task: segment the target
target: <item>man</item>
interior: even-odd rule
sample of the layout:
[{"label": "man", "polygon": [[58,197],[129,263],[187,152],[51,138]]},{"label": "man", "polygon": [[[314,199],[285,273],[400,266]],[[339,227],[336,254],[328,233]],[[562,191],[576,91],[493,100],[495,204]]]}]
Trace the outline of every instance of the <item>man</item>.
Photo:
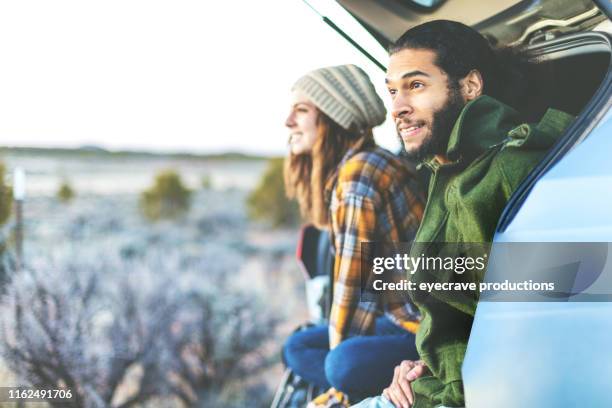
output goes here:
[{"label": "man", "polygon": [[[443,243],[491,243],[498,220],[510,196],[574,119],[563,112],[549,109],[536,124],[522,124],[520,112],[501,101],[514,102],[520,99],[521,83],[528,83],[519,70],[512,70],[511,58],[504,60],[478,32],[460,23],[440,20],[416,26],[400,37],[391,50],[386,82],[392,102],[392,116],[407,153],[417,158],[431,173],[427,206],[410,255],[417,257],[423,247],[441,249]],[[460,407],[465,406],[461,368],[478,299],[478,293],[424,292],[411,291],[410,295],[423,317],[416,341],[421,361],[405,361],[395,369],[394,381],[382,394],[388,401],[381,397],[358,405],[366,407]],[[414,283],[440,281],[439,277],[429,272],[419,270],[410,277]],[[460,276],[463,282],[480,282],[485,270],[468,272]]]}]

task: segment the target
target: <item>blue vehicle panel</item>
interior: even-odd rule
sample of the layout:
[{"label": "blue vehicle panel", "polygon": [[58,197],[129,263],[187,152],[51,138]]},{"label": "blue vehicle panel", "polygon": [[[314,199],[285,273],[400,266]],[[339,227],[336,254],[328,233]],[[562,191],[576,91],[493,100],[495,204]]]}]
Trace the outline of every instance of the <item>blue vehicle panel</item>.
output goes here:
[{"label": "blue vehicle panel", "polygon": [[[612,302],[592,301],[573,301],[571,297],[565,302],[479,302],[463,368],[467,407],[612,407],[612,323]],[[538,182],[507,229],[495,236],[495,243],[530,242],[612,242],[612,159],[612,118],[608,112],[606,119],[579,145],[570,152]],[[587,291],[603,293],[612,289],[612,257],[608,256],[606,267]]]}]

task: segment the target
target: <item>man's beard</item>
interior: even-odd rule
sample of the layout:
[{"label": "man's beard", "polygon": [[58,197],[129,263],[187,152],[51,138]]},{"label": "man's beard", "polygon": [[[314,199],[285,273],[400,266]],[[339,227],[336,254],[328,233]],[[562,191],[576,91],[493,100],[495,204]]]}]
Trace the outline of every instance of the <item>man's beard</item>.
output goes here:
[{"label": "man's beard", "polygon": [[431,133],[417,149],[409,152],[405,150],[405,146],[400,136],[402,149],[406,155],[420,162],[426,158],[435,155],[446,153],[451,132],[465,104],[460,92],[458,84],[449,86],[448,99],[444,106],[434,113],[431,128]]}]

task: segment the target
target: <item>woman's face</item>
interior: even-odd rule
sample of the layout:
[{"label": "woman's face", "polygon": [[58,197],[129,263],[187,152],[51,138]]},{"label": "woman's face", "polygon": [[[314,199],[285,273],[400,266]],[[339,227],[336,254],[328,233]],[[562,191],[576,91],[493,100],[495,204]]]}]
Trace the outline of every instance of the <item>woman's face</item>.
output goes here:
[{"label": "woman's face", "polygon": [[296,90],[291,93],[291,101],[290,112],[285,122],[285,124],[289,130],[289,142],[290,152],[295,155],[306,154],[310,154],[317,138],[318,130],[317,121],[319,114],[318,110],[302,92]]}]

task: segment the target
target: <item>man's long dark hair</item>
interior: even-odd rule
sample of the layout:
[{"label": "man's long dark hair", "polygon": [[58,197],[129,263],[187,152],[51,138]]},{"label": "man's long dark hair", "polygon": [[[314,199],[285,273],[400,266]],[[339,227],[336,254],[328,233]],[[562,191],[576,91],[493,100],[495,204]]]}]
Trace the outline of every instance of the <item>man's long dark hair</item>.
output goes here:
[{"label": "man's long dark hair", "polygon": [[457,86],[459,80],[467,75],[471,70],[475,69],[479,71],[483,79],[484,85],[483,93],[495,98],[513,107],[520,106],[521,99],[526,97],[529,87],[529,77],[534,65],[521,50],[508,48],[494,49],[485,37],[475,30],[468,26],[458,22],[446,20],[435,20],[414,27],[405,32],[389,49],[389,53],[393,54],[405,49],[428,49],[436,52],[436,64],[449,76],[450,86]]}]

